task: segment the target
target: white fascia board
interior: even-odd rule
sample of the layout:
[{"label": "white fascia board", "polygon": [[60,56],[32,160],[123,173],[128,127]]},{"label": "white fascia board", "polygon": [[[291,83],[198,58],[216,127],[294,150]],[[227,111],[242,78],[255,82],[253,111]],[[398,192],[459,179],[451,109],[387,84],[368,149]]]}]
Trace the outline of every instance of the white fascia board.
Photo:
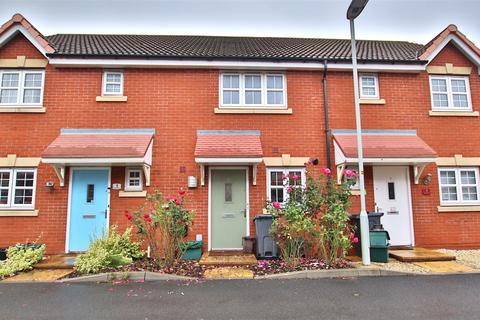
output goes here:
[{"label": "white fascia board", "polygon": [[[480,67],[480,57],[471,49],[460,39],[455,35],[454,34],[450,34],[443,40],[441,44],[437,46],[437,47],[428,57],[428,63],[429,63],[434,60],[436,56],[440,53],[449,42],[452,41],[455,45],[461,51],[473,62],[478,66],[476,67]],[[479,70],[479,75],[480,73],[480,68]]]},{"label": "white fascia board", "polygon": [[[364,162],[368,164],[383,164],[387,165],[404,164],[416,164],[435,163],[437,159],[438,158],[364,158]],[[345,163],[347,164],[351,163],[352,164],[358,163],[358,158],[345,158]]]},{"label": "white fascia board", "polygon": [[100,164],[104,165],[113,164],[124,164],[128,165],[135,164],[145,164],[145,158],[42,158],[42,163],[50,164],[73,165],[79,165]]},{"label": "white fascia board", "polygon": [[230,164],[228,165],[237,164],[257,164],[262,162],[264,158],[195,158],[195,162],[201,164]]},{"label": "white fascia board", "polygon": [[[249,70],[285,70],[289,69],[310,70],[323,70],[324,66],[323,63],[315,62],[269,62],[247,61],[204,60],[185,60],[163,59],[159,60],[149,59],[90,59],[68,58],[51,58],[49,63],[58,67],[90,67],[113,68],[141,67],[146,68],[204,68]],[[420,72],[425,70],[425,66],[416,64],[359,64],[358,69],[363,72],[380,71]],[[348,63],[328,63],[328,68],[332,70],[352,70],[352,65]]]},{"label": "white fascia board", "polygon": [[0,48],[4,46],[7,42],[19,32],[23,34],[42,54],[43,55],[48,59],[47,54],[46,56],[46,51],[34,37],[21,25],[17,24],[9,29],[9,30],[2,35],[0,37]]}]

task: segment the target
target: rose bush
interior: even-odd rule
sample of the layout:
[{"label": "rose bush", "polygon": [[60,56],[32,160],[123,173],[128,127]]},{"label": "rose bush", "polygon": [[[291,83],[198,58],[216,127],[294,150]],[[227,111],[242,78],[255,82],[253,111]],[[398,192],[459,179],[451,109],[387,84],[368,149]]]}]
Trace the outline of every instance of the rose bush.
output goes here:
[{"label": "rose bush", "polygon": [[267,209],[273,216],[271,234],[275,239],[279,248],[281,257],[286,263],[293,266],[297,264],[302,256],[312,257],[326,261],[329,265],[335,265],[337,258],[343,258],[354,243],[359,240],[354,237],[352,228],[349,222],[348,209],[350,205],[349,199],[351,186],[355,183],[356,173],[350,170],[344,172],[345,179],[344,183],[337,185],[332,178],[330,169],[324,168],[321,175],[315,177],[309,172],[311,161],[307,165],[307,179],[306,184],[302,186],[298,184],[299,176],[284,175],[283,179],[287,192],[287,198],[284,204],[273,202],[267,205]]},{"label": "rose bush", "polygon": [[182,248],[180,244],[193,224],[194,213],[184,208],[185,201],[184,197],[186,192],[182,189],[178,190],[178,197],[168,196],[164,198],[160,192],[156,189],[154,193],[147,195],[147,200],[141,207],[132,214],[126,212],[125,217],[136,226],[139,234],[146,242],[150,249],[151,254],[158,264],[170,267],[182,256]]}]

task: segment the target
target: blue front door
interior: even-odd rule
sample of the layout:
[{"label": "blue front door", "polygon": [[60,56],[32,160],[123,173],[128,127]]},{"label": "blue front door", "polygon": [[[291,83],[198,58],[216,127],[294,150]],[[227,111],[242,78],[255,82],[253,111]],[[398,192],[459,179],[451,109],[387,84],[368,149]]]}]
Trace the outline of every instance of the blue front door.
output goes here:
[{"label": "blue front door", "polygon": [[69,243],[68,250],[72,252],[86,251],[91,240],[100,237],[107,227],[107,214],[109,199],[109,169],[72,169],[72,181],[69,230]]}]

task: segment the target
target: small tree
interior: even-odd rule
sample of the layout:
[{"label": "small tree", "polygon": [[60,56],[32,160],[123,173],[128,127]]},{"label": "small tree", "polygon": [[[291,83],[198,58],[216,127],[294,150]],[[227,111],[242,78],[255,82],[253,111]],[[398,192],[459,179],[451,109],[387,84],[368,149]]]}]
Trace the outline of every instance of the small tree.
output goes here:
[{"label": "small tree", "polygon": [[[184,199],[185,191],[181,189],[178,192],[178,197],[174,197],[170,196],[163,198],[157,188],[154,193],[147,195],[147,201],[132,215],[126,213],[127,219],[133,222],[137,229],[139,234],[143,237],[150,248],[151,254],[158,264],[170,267],[182,256],[182,250],[180,244],[186,235],[193,222],[194,213],[184,208],[185,201]],[[161,258],[163,253],[164,259]]]}]

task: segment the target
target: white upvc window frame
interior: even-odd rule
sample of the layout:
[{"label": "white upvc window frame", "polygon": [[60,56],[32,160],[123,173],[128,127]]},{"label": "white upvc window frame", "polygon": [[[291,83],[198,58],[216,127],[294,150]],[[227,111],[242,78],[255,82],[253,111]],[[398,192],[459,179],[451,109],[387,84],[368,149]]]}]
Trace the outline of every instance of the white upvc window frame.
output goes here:
[{"label": "white upvc window frame", "polygon": [[[286,74],[281,72],[254,72],[251,71],[247,72],[220,72],[219,79],[219,104],[220,108],[258,108],[287,109],[287,85]],[[261,82],[261,103],[259,104],[247,104],[245,100],[246,95],[246,91],[255,90],[253,89],[245,88],[245,76],[261,76]],[[223,99],[224,91],[237,91],[237,89],[227,88],[223,88],[223,76],[239,76],[239,104],[224,104]],[[283,103],[279,104],[267,104],[267,91],[283,92]],[[271,88],[267,89],[267,80],[269,76],[282,76],[282,89]]]},{"label": "white upvc window frame", "polygon": [[[18,90],[16,102],[0,102],[0,107],[9,107],[13,106],[24,107],[40,107],[43,105],[43,101],[45,81],[45,70],[33,69],[0,69],[0,97],[1,95],[1,90],[3,89],[7,90],[14,89]],[[19,74],[19,82],[17,87],[2,87],[3,74]],[[25,76],[28,74],[41,74],[42,78],[40,87],[29,87],[25,86]],[[35,103],[24,103],[25,90],[29,89],[40,90],[40,98],[39,102]]]},{"label": "white upvc window frame", "polygon": [[[272,187],[271,182],[271,172],[278,172],[284,175],[287,175],[291,172],[295,172],[297,171],[301,172],[301,186],[303,189],[306,185],[306,171],[305,167],[268,167],[266,177],[266,191],[267,195],[266,199],[270,202],[272,202],[271,195],[271,191]],[[282,187],[278,186],[273,187],[276,189],[283,189],[283,200],[282,204],[286,202],[288,199],[289,194],[288,194],[287,190],[289,186],[289,182],[287,185],[286,181],[282,181],[283,185]]]},{"label": "white upvc window frame", "polygon": [[[429,78],[430,95],[431,101],[431,107],[433,111],[457,112],[458,111],[472,111],[472,105],[470,85],[468,76],[460,76],[438,75],[430,75]],[[453,100],[453,94],[465,94],[467,97],[467,101],[468,105],[466,108],[454,107]],[[439,107],[434,105],[434,101],[433,94],[447,94],[448,107]],[[454,93],[452,90],[452,80],[465,80],[466,93]],[[432,79],[445,80],[446,82],[447,92],[437,91],[433,92]]]},{"label": "white upvc window frame", "polygon": [[[440,204],[444,206],[463,205],[480,205],[480,194],[479,171],[479,167],[438,167],[438,180],[439,190]],[[462,187],[468,187],[470,186],[475,186],[477,193],[477,200],[463,200],[463,194]],[[442,195],[442,187],[456,187],[457,200],[443,200]],[[442,184],[441,179],[441,171],[446,171],[455,172],[455,184]],[[462,184],[461,179],[461,171],[470,171],[475,173],[475,184]]]},{"label": "white upvc window frame", "polygon": [[[103,72],[102,81],[102,96],[123,96],[124,92],[124,75],[123,71],[108,70],[104,70]],[[120,83],[116,82],[109,82],[107,81],[107,77],[109,74],[120,75]],[[107,92],[107,85],[110,84],[120,85],[120,91],[118,92]]]},{"label": "white upvc window frame", "polygon": [[[134,167],[127,167],[125,170],[125,186],[124,190],[127,191],[143,191],[143,172],[142,168]],[[131,187],[130,182],[133,178],[129,177],[131,172],[139,172],[139,185],[137,186],[132,186]],[[136,178],[135,178],[133,179],[138,179]]]},{"label": "white upvc window frame", "polygon": [[[379,85],[378,74],[374,73],[362,73],[360,74],[359,75],[359,90],[360,98],[363,99],[378,99],[380,98],[379,89]],[[374,82],[374,85],[372,86],[369,85],[364,87],[373,88],[374,88],[375,92],[375,95],[369,95],[364,92],[363,78],[373,78]]]},{"label": "white upvc window frame", "polygon": [[[37,174],[37,169],[33,168],[0,168],[0,172],[9,172],[10,174],[9,186],[8,187],[9,192],[8,197],[7,204],[0,204],[0,211],[6,209],[11,210],[15,210],[34,209],[35,207],[36,194]],[[32,190],[32,204],[15,204],[15,191],[18,189]],[[33,186],[29,187],[16,186],[16,176],[18,172],[28,172],[33,173]],[[5,187],[1,189],[6,189]]]}]

